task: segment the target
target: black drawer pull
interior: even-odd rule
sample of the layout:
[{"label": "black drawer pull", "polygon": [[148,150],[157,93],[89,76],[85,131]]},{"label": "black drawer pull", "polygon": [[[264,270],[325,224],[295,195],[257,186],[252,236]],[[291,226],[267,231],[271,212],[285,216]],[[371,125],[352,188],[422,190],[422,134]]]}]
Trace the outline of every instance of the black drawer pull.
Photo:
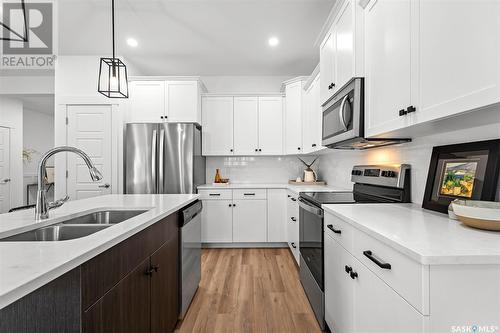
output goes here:
[{"label": "black drawer pull", "polygon": [[353,279],[353,280],[358,277],[358,273],[353,271],[352,271],[348,274],[350,274],[351,279]]},{"label": "black drawer pull", "polygon": [[291,217],[291,220],[295,222],[296,220],[296,218],[295,217]]},{"label": "black drawer pull", "polygon": [[407,114],[408,112],[406,110],[402,109],[398,111],[399,115],[399,116],[403,116]]},{"label": "black drawer pull", "polygon": [[381,261],[374,257],[372,251],[368,250],[367,251],[363,251],[363,254],[382,269],[391,269],[391,264],[382,262]]},{"label": "black drawer pull", "polygon": [[312,144],[312,147],[316,147],[317,145],[316,144]]},{"label": "black drawer pull", "polygon": [[220,196],[220,193],[210,193],[209,196]]},{"label": "black drawer pull", "polygon": [[330,224],[326,226],[335,233],[337,234],[341,234],[341,230],[334,229],[333,227],[334,226]]},{"label": "black drawer pull", "polygon": [[291,198],[291,200],[295,202],[297,200],[295,198]]},{"label": "black drawer pull", "polygon": [[296,248],[296,246],[294,242],[292,242],[291,245],[295,250]]},{"label": "black drawer pull", "polygon": [[255,196],[255,193],[244,193],[244,196]]},{"label": "black drawer pull", "polygon": [[352,267],[345,265],[345,271],[346,273],[350,273],[352,271]]}]

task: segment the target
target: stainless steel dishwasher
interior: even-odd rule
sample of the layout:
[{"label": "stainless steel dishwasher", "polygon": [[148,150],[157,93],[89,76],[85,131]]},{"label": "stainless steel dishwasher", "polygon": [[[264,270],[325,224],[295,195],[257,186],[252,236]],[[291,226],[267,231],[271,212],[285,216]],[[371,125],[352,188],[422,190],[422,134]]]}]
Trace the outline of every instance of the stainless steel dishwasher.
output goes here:
[{"label": "stainless steel dishwasher", "polygon": [[198,201],[183,210],[181,215],[180,236],[180,255],[181,261],[180,278],[179,280],[181,285],[180,292],[180,319],[184,318],[187,310],[198,288],[201,276],[201,221],[202,201]]}]

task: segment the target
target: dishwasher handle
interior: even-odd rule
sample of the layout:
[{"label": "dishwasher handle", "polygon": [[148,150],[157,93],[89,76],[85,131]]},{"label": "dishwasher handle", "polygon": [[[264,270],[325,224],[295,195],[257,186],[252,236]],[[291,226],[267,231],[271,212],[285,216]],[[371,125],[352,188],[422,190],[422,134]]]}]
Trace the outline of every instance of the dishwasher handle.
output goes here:
[{"label": "dishwasher handle", "polygon": [[202,201],[197,201],[191,205],[183,210],[182,211],[182,221],[181,226],[185,225],[191,221],[201,212],[203,208]]}]

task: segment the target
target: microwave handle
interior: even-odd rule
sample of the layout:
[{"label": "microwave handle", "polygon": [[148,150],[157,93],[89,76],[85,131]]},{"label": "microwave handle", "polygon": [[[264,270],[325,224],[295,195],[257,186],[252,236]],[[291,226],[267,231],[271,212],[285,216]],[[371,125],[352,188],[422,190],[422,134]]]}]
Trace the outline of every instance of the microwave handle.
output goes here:
[{"label": "microwave handle", "polygon": [[349,130],[348,129],[348,127],[346,123],[345,124],[344,111],[345,104],[349,96],[350,95],[345,95],[343,99],[340,106],[339,111],[339,116],[341,123],[343,126],[345,131]]}]

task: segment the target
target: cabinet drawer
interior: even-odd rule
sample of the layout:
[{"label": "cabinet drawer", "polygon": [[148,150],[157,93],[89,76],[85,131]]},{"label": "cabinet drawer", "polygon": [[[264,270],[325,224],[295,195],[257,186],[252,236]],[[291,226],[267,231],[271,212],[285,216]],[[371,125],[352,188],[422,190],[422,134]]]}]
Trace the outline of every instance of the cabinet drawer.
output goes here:
[{"label": "cabinet drawer", "polygon": [[213,189],[209,190],[199,190],[200,198],[200,199],[205,200],[232,200],[232,190],[228,189]]},{"label": "cabinet drawer", "polygon": [[233,190],[233,200],[250,199],[263,199],[265,200],[267,198],[266,189],[237,189]]},{"label": "cabinet drawer", "polygon": [[352,252],[353,246],[353,227],[346,222],[332,214],[326,213],[324,219],[324,231],[326,235],[330,235],[333,239],[339,242],[344,248],[350,252]]},{"label": "cabinet drawer", "polygon": [[419,263],[361,231],[355,230],[353,237],[354,248],[353,255],[367,267],[420,312],[425,315],[429,315],[429,267]]}]

